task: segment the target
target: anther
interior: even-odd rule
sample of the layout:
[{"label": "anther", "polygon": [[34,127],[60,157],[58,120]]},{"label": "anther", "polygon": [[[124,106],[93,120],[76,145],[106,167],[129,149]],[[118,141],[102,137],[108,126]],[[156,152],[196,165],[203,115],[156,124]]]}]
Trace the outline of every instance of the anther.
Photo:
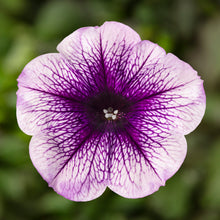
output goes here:
[{"label": "anther", "polygon": [[105,118],[109,120],[116,120],[117,118],[118,110],[114,110],[114,112],[112,107],[107,108],[109,109],[103,109],[103,113],[105,114]]}]

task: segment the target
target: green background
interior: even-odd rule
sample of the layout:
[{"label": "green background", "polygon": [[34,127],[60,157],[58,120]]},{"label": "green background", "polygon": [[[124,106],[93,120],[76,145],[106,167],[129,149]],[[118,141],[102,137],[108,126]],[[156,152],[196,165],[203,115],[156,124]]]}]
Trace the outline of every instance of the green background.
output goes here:
[{"label": "green background", "polygon": [[[79,220],[138,220],[171,219],[216,220],[220,219],[220,162],[220,28],[220,0],[215,0],[120,0],[96,0],[92,1],[86,0],[71,1],[65,0],[54,0],[48,1],[38,0],[0,0],[0,220],[7,220],[51,219],[60,220],[74,219]],[[43,53],[56,52],[56,45],[66,36],[81,26],[100,25],[107,20],[113,20],[122,22],[130,26],[138,32],[142,39],[147,39],[159,44],[168,52],[173,53],[193,66],[199,73],[204,81],[207,98],[207,108],[203,121],[195,131],[187,136],[188,152],[186,159],[179,171],[168,181],[165,187],[161,187],[159,191],[147,197],[140,199],[125,199],[107,189],[103,195],[97,199],[89,202],[73,202],[65,199],[55,193],[39,175],[30,161],[28,148],[30,137],[22,133],[18,127],[16,120],[16,102],[17,78],[25,65],[33,58]]]}]

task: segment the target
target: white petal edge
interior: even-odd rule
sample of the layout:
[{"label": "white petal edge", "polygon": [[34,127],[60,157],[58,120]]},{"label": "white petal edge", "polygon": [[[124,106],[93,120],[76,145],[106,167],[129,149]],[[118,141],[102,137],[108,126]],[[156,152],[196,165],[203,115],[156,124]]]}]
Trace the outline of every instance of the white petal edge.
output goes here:
[{"label": "white petal edge", "polygon": [[174,134],[162,140],[161,143],[164,148],[153,148],[151,149],[146,146],[144,147],[147,153],[148,152],[148,161],[135,149],[130,145],[130,146],[125,142],[119,147],[115,150],[115,155],[113,155],[111,171],[110,176],[111,177],[110,182],[108,186],[111,190],[124,197],[129,198],[139,198],[147,196],[153,193],[158,190],[160,186],[164,186],[167,179],[174,175],[180,167],[184,160],[186,155],[187,148],[187,144],[185,139],[182,134]]}]

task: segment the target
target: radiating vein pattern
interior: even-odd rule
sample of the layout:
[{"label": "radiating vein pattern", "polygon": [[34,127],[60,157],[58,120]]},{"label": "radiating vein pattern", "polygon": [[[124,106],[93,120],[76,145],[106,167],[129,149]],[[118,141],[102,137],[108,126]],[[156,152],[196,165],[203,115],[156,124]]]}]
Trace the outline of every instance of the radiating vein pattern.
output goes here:
[{"label": "radiating vein pattern", "polygon": [[86,201],[94,199],[101,195],[107,187],[125,198],[138,198],[146,196],[158,190],[160,186],[165,185],[166,180],[176,173],[185,158],[187,146],[184,135],[193,131],[199,124],[204,114],[205,108],[205,95],[203,87],[203,82],[192,67],[171,54],[167,54],[161,47],[147,40],[142,41],[137,33],[126,25],[116,22],[105,22],[102,26],[80,28],[65,38],[57,47],[58,53],[45,54],[36,58],[26,65],[18,79],[17,104],[17,116],[19,127],[27,134],[33,136],[30,143],[30,157],[35,167],[41,175],[56,192],[68,199],[76,201]]}]

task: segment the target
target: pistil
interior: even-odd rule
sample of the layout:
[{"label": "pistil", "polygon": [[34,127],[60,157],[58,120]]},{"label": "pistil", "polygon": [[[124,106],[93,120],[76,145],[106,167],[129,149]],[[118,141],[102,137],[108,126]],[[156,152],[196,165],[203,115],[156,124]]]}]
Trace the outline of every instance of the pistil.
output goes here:
[{"label": "pistil", "polygon": [[110,107],[107,109],[103,109],[104,115],[105,113],[105,118],[109,120],[116,120],[117,118],[118,110],[114,110],[112,109],[114,108]]}]

